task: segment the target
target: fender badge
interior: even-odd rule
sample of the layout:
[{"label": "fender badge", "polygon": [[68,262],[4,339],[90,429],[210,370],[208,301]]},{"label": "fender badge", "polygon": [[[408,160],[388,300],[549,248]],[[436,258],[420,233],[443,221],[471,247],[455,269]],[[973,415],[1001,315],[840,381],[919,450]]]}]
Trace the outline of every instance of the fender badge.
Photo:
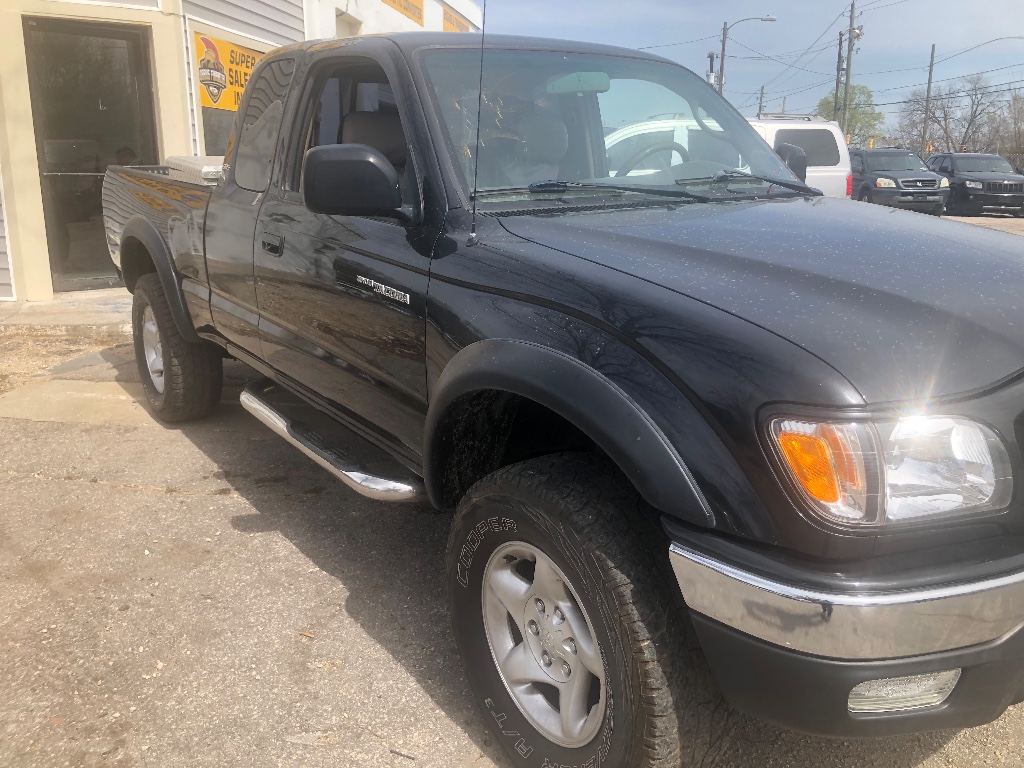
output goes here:
[{"label": "fender badge", "polygon": [[372,279],[361,276],[357,276],[356,281],[361,284],[369,287],[375,292],[405,304],[410,304],[410,298],[409,294],[399,291],[396,289],[379,283]]}]

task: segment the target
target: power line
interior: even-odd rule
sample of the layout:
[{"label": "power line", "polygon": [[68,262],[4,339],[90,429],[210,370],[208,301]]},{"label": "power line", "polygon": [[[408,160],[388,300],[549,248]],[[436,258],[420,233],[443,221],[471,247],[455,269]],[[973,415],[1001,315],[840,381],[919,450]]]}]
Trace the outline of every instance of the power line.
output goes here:
[{"label": "power line", "polygon": [[[754,53],[758,54],[765,59],[771,60],[781,64],[787,64],[783,62],[767,54],[765,54],[744,44],[737,40],[733,39],[732,42]],[[801,71],[819,75],[824,75],[828,73],[819,72],[795,66],[795,64],[790,64],[790,66]]]},{"label": "power line", "polygon": [[[974,90],[967,89],[932,97],[932,102],[944,100],[961,98],[972,93],[976,93],[980,95],[986,95],[1010,92],[1021,89],[1020,87],[1014,88],[1003,88],[1003,86],[1012,85],[1016,83],[1024,83],[1024,79],[1014,80],[982,87]],[[924,97],[918,97],[891,102],[884,102],[873,105],[875,106],[888,106],[924,102]]]},{"label": "power line", "polygon": [[885,8],[901,4],[910,0],[895,0],[892,2],[890,2],[884,5],[876,5],[866,6],[862,8],[862,12],[867,11],[879,10]]},{"label": "power line", "polygon": [[[735,56],[730,54],[729,58],[744,60],[761,60],[768,59],[775,60],[789,58],[798,58],[804,51],[795,51],[786,53],[774,54],[762,54],[758,56]],[[835,43],[831,43],[821,48],[815,50],[815,52],[832,49]]]},{"label": "power line", "polygon": [[[1008,69],[1012,69],[1018,67],[1024,67],[1024,62],[1023,62],[996,68],[963,74],[946,78],[933,80],[933,83],[946,82],[973,76],[987,74]],[[917,83],[917,84],[897,86],[883,89],[875,90],[874,93],[883,93],[898,90],[905,90],[926,85],[926,83]]]},{"label": "power line", "polygon": [[[1003,93],[1011,93],[1021,90],[1022,86],[1010,87],[1004,87],[1024,83],[1024,79],[1018,79],[979,88],[976,92],[982,95],[997,95]],[[908,104],[924,102],[925,98],[921,97],[904,99],[896,101],[876,103],[869,105],[874,108],[883,107],[896,107]],[[932,97],[932,102],[961,98],[970,94],[971,90],[967,89]],[[879,110],[888,113],[899,111],[892,108],[892,110]],[[805,110],[810,107],[800,107]]]},{"label": "power line", "polygon": [[[806,49],[793,62],[794,65],[800,62],[823,37],[831,31],[837,21],[845,15],[849,6],[847,3],[839,13]],[[780,82],[786,82],[797,74],[796,71],[790,72],[792,65],[788,64],[774,76],[765,83],[766,87],[778,81],[789,71],[789,75]],[[818,51],[812,59],[806,63],[811,63],[822,51]],[[739,106],[741,109],[746,106],[749,101],[749,99]]]},{"label": "power line", "polygon": [[1024,36],[1007,36],[993,39],[970,47],[954,53],[942,59],[937,60],[936,63],[940,63],[956,57],[976,49],[992,43],[1008,40],[1024,40]]},{"label": "power line", "polygon": [[714,39],[718,39],[719,35],[712,35],[704,37],[686,41],[671,43],[643,46],[638,47],[637,50],[647,50],[670,47],[685,45]]}]

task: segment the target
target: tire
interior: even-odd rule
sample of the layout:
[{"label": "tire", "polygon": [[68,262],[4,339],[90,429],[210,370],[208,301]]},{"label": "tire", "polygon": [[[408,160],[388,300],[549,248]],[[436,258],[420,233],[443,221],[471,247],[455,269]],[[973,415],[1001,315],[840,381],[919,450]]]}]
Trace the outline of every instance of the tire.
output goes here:
[{"label": "tire", "polygon": [[944,206],[940,205],[941,206],[937,206],[928,212],[929,214],[937,217],[941,217],[944,212]]},{"label": "tire", "polygon": [[[138,279],[134,293],[132,321],[136,360],[146,396],[152,411],[161,420],[167,422],[182,422],[201,418],[209,414],[218,404],[222,393],[223,373],[222,357],[219,348],[210,343],[189,343],[182,337],[174,320],[157,273],[148,273]],[[152,350],[157,339],[160,363],[151,368],[146,349]],[[151,342],[147,348],[147,337]]]},{"label": "tire", "polygon": [[[734,711],[724,702],[703,656],[669,564],[667,539],[628,482],[606,460],[587,454],[556,454],[505,467],[478,482],[464,497],[454,517],[447,553],[447,575],[454,634],[484,719],[516,767],[531,768],[550,766],[620,766],[634,768],[685,768],[714,765],[727,744]],[[556,726],[557,738],[541,729],[542,715],[559,722],[570,678],[587,691],[576,731]],[[500,655],[510,673],[529,667],[526,677],[537,681],[514,685],[520,698],[514,698],[497,661]],[[494,573],[500,574],[505,599],[483,584],[496,584]],[[546,669],[541,663],[548,648],[552,650]],[[549,601],[537,607],[535,597]],[[509,659],[525,661],[522,668]]]},{"label": "tire", "polygon": [[862,189],[859,195],[858,200],[871,204],[874,202],[871,194],[870,190],[866,189]]}]

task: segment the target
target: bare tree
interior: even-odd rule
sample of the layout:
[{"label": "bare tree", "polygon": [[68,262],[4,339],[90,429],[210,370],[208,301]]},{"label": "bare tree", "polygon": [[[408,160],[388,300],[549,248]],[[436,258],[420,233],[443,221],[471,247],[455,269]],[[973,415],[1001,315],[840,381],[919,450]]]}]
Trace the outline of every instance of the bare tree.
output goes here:
[{"label": "bare tree", "polygon": [[[933,88],[927,137],[935,151],[958,151],[966,147],[970,150],[995,148],[988,145],[999,141],[1005,127],[1000,119],[1003,105],[1000,92],[989,85],[984,75],[971,75],[945,87],[941,86]],[[925,96],[924,90],[916,89],[901,107],[893,132],[905,146],[916,148],[920,146],[923,131]]]}]

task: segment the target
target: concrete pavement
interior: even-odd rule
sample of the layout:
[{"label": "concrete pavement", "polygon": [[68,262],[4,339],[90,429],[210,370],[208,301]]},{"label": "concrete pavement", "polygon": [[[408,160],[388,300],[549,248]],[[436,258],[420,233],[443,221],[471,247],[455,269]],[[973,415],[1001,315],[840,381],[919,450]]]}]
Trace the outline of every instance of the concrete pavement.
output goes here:
[{"label": "concrete pavement", "polygon": [[78,335],[99,335],[115,333],[130,332],[132,297],[124,288],[112,288],[104,290],[72,292],[56,294],[53,300],[44,302],[0,302],[0,333],[9,333],[21,328],[33,328],[36,335],[43,333],[74,333]]}]

